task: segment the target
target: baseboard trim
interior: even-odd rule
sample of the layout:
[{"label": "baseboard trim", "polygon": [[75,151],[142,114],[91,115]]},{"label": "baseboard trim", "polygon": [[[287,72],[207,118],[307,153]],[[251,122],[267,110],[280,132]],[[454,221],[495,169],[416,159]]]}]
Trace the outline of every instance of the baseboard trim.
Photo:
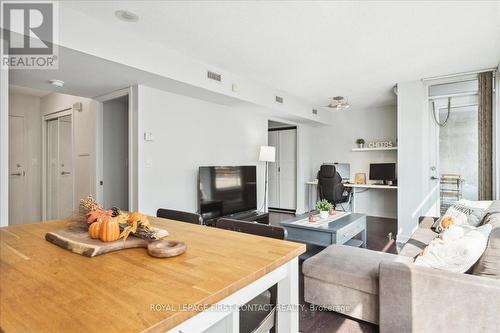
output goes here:
[{"label": "baseboard trim", "polygon": [[412,237],[410,236],[398,234],[396,237],[396,242],[402,244],[404,244]]}]

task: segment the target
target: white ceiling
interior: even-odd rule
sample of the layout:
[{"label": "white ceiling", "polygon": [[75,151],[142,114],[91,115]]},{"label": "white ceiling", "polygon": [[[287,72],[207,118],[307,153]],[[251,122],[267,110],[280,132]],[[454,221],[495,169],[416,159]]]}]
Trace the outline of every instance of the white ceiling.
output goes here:
[{"label": "white ceiling", "polygon": [[[59,47],[59,65],[57,70],[29,69],[31,70],[21,69],[18,70],[14,69],[9,72],[9,83],[16,86],[37,89],[42,91],[57,92],[85,97],[95,97],[108,93],[142,82],[147,82],[151,79],[153,75],[127,66],[92,56],[63,47]],[[49,81],[53,79],[57,79],[65,82],[64,87],[60,88],[53,86]]]},{"label": "white ceiling", "polygon": [[[330,96],[346,95],[354,108],[361,108],[395,104],[395,97],[391,89],[395,83],[431,76],[495,67],[500,61],[500,1],[481,2],[477,1],[412,2],[394,1],[378,2],[330,1],[209,1],[74,1],[61,3],[121,29],[132,37],[156,41],[192,57],[243,76],[249,77],[295,95],[318,105],[326,105]],[[127,23],[117,20],[114,15],[116,9],[130,10],[140,16],[139,22]]]},{"label": "white ceiling", "polygon": [[[54,70],[36,69],[9,69],[9,83],[11,91],[31,95],[39,96],[53,92],[92,98],[98,97],[137,84],[141,84],[162,90],[193,97],[220,104],[233,105],[242,103],[239,99],[223,95],[148,72],[64,47],[58,46],[59,57],[58,68]],[[53,79],[64,81],[64,86],[60,88],[53,85],[48,81]]]}]

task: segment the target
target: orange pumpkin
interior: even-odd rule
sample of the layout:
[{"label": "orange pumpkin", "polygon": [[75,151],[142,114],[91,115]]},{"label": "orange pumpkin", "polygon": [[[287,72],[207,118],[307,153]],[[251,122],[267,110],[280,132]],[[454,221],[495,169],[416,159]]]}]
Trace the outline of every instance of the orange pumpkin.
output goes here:
[{"label": "orange pumpkin", "polygon": [[89,226],[88,232],[90,237],[94,239],[100,238],[99,237],[99,232],[101,227],[102,221],[98,221],[93,223]]},{"label": "orange pumpkin", "polygon": [[119,238],[120,232],[119,224],[117,220],[112,218],[105,218],[101,223],[99,233],[99,239],[104,242],[111,242],[116,240]]}]

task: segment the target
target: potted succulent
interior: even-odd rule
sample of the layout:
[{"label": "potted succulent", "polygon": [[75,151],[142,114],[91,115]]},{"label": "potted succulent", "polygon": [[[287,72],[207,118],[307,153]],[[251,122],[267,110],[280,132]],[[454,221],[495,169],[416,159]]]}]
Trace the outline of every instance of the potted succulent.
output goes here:
[{"label": "potted succulent", "polygon": [[321,219],[325,219],[329,217],[330,209],[331,211],[334,207],[335,206],[326,200],[327,199],[322,199],[316,203],[316,208],[320,213],[320,215]]},{"label": "potted succulent", "polygon": [[356,141],[356,145],[357,144],[359,148],[364,148],[365,142],[366,141],[362,138],[358,138]]}]

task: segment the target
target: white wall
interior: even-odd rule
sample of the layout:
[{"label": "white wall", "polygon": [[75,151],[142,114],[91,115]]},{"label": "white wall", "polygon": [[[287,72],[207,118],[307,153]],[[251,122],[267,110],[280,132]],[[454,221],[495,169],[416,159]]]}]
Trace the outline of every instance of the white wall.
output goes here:
[{"label": "white wall", "polygon": [[[310,146],[312,163],[309,178],[311,180],[316,178],[316,174],[322,163],[350,163],[351,181],[354,181],[355,173],[365,173],[369,183],[369,163],[397,163],[397,151],[352,152],[351,149],[356,147],[355,142],[357,138],[364,138],[367,142],[374,141],[390,140],[395,142],[397,137],[397,114],[395,105],[377,108],[367,109],[358,109],[354,108],[340,111],[332,111],[332,124],[328,126],[322,126],[314,128],[311,133]],[[397,204],[396,191],[369,190],[362,193],[357,193],[356,202],[356,211],[374,216],[396,218],[397,212]]]},{"label": "white wall", "polygon": [[8,85],[8,68],[1,67],[0,70],[0,227],[8,226],[8,205],[9,207],[8,198],[8,149],[9,142],[8,133],[8,102],[9,98]]},{"label": "white wall", "polygon": [[96,144],[97,131],[96,126],[96,118],[97,102],[87,98],[63,94],[53,93],[41,98],[41,109],[42,115],[45,115],[67,109],[71,109],[74,103],[81,102],[83,106],[82,112],[74,111],[74,154],[75,162],[74,166],[75,170],[75,208],[78,207],[78,200],[89,195],[96,196]]},{"label": "white wall", "polygon": [[428,106],[426,85],[419,80],[398,84],[398,104],[397,111],[398,127],[398,179],[398,242],[406,242],[418,225],[418,216],[437,216],[439,209],[438,205],[439,195],[439,180],[431,180],[431,176],[438,176],[437,172],[432,172],[431,167],[437,164],[437,129],[430,112]]},{"label": "white wall", "polygon": [[308,188],[306,187],[305,182],[309,181],[314,174],[312,158],[313,154],[312,144],[316,128],[309,125],[297,124],[297,159],[298,163],[297,168],[297,214],[304,213],[309,209],[308,197],[307,192]]},{"label": "white wall", "polygon": [[42,174],[42,120],[40,108],[40,99],[39,97],[16,93],[9,93],[9,115],[24,116],[25,136],[25,154],[24,158],[26,165],[23,166],[26,172],[24,194],[23,198],[25,211],[23,224],[41,220],[42,216],[42,199],[41,195],[42,191],[42,184],[41,180]]},{"label": "white wall", "polygon": [[[258,165],[258,206],[262,205],[263,195],[264,165],[257,162],[260,145],[267,145],[267,117],[260,113],[241,110],[236,106],[228,107],[158,90],[144,86],[138,86],[138,117],[139,139],[138,155],[139,165],[138,185],[139,211],[150,214],[156,214],[156,210],[161,207],[177,209],[194,212],[197,210],[197,170],[199,165]],[[152,132],[155,141],[144,141],[144,132]]]}]

